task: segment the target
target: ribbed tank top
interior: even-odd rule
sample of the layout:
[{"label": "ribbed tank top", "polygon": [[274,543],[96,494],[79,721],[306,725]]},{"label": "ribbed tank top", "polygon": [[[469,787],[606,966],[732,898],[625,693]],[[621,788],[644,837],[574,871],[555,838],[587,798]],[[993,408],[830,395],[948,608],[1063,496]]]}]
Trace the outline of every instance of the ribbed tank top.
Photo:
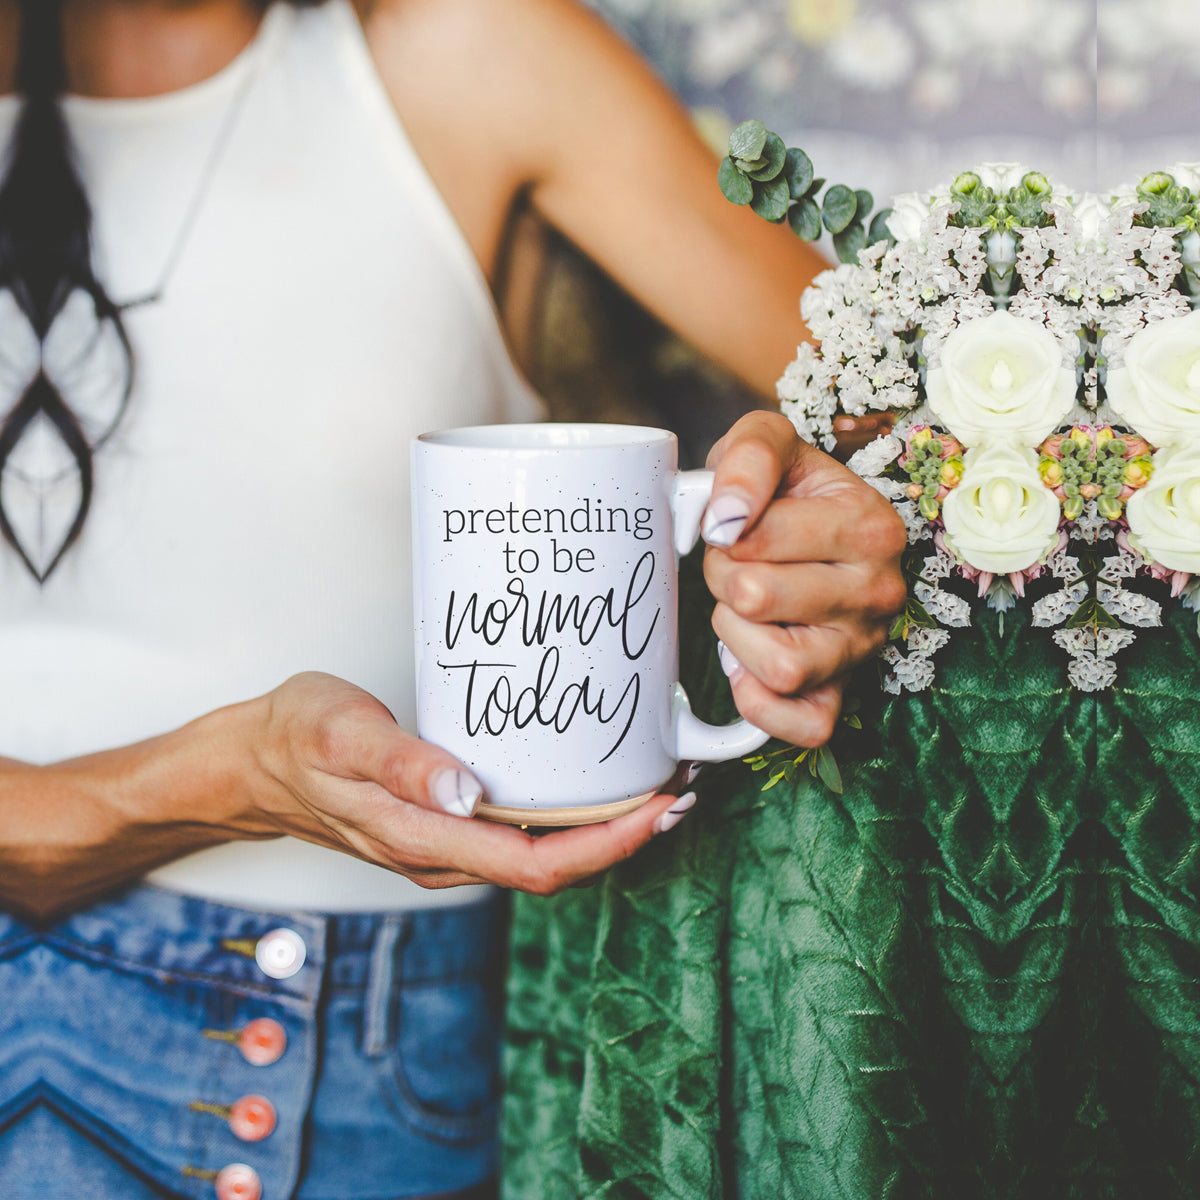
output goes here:
[{"label": "ribbed tank top", "polygon": [[[324,670],[362,686],[386,703],[402,727],[414,729],[408,442],[426,429],[537,417],[539,406],[508,358],[486,282],[461,232],[412,147],[376,72],[355,14],[344,0],[313,8],[271,7],[252,43],[221,73],[181,91],[142,100],[67,98],[63,103],[95,214],[95,253],[106,287],[119,303],[153,292],[206,169],[204,199],[161,298],[126,314],[137,369],[129,409],[95,459],[95,498],[81,540],[40,588],[7,546],[0,546],[0,754],[42,763],[143,739],[225,704],[264,693],[298,670]],[[231,843],[190,855],[150,874],[153,884],[247,907],[341,911],[391,909],[468,901],[479,888],[427,892],[401,876],[300,840]],[[25,443],[5,479],[5,502],[24,524],[66,519],[77,483],[54,439],[43,429]],[[117,382],[102,348],[82,361],[66,332],[46,344],[47,364],[95,432],[111,418]],[[0,373],[0,404],[7,409],[36,360],[36,344],[21,337],[10,299],[0,319],[7,352]],[[0,124],[11,129],[15,102],[0,108]]]}]

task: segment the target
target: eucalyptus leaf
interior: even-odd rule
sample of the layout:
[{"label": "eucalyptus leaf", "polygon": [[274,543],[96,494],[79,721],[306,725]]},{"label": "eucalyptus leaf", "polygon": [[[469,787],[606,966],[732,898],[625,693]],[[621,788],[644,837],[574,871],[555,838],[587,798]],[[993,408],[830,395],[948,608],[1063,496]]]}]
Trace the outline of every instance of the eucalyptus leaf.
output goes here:
[{"label": "eucalyptus leaf", "polygon": [[806,197],[797,202],[789,211],[789,223],[796,236],[807,241],[813,241],[821,236],[821,222],[820,211],[815,201]]},{"label": "eucalyptus leaf", "polygon": [[730,158],[726,157],[719,166],[718,183],[725,198],[735,205],[743,206],[749,204],[754,196],[754,188],[751,181],[738,171]]},{"label": "eucalyptus leaf", "polygon": [[798,200],[808,192],[814,180],[814,169],[810,158],[802,149],[792,148],[786,150],[784,174],[788,182],[791,197]]},{"label": "eucalyptus leaf", "polygon": [[834,234],[832,239],[834,247],[840,261],[853,264],[858,263],[858,254],[867,244],[867,236],[865,228],[861,221],[855,220],[843,230]]},{"label": "eucalyptus leaf", "polygon": [[787,153],[786,147],[782,139],[774,133],[769,133],[762,156],[763,166],[750,171],[751,178],[760,182],[766,182],[776,178],[783,171]]},{"label": "eucalyptus leaf", "polygon": [[874,199],[871,192],[865,189],[858,189],[855,193],[857,204],[857,217],[865,222],[874,204]]},{"label": "eucalyptus leaf", "polygon": [[826,228],[833,234],[839,233],[849,225],[856,215],[858,204],[856,194],[845,185],[837,184],[829,188],[825,194],[822,206],[822,220]]},{"label": "eucalyptus leaf", "polygon": [[892,236],[887,224],[887,220],[893,214],[893,209],[887,208],[876,213],[871,222],[867,241],[872,244],[881,241],[890,241]]},{"label": "eucalyptus leaf", "polygon": [[744,160],[735,157],[733,161],[738,170],[744,174],[750,175],[752,172],[760,170],[768,165],[768,160],[765,155],[749,160]]},{"label": "eucalyptus leaf", "polygon": [[762,156],[769,132],[763,122],[757,119],[750,119],[739,124],[730,135],[729,148],[731,157],[747,160],[753,160]]},{"label": "eucalyptus leaf", "polygon": [[768,221],[777,222],[787,216],[790,196],[786,179],[777,178],[768,182],[754,185],[754,196],[751,202],[751,206],[754,212]]}]

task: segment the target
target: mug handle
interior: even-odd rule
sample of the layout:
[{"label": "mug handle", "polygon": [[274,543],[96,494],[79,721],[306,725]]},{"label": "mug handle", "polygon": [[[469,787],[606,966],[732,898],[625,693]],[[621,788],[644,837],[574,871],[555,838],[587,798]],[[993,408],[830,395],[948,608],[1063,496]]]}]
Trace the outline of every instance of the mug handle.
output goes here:
[{"label": "mug handle", "polygon": [[[672,726],[674,734],[674,755],[677,761],[722,761],[748,754],[761,747],[771,736],[743,718],[728,725],[718,726],[706,723],[694,715],[683,687],[677,682],[674,686],[672,698]],[[677,473],[671,497],[671,505],[674,521],[674,548],[678,557],[687,554],[695,545],[699,537],[703,515],[711,496],[714,473],[705,469]]]}]

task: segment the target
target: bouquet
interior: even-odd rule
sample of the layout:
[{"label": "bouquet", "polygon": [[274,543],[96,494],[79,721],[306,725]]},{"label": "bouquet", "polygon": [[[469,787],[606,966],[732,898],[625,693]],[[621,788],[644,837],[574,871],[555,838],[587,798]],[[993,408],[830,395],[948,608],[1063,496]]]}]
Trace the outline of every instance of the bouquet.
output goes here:
[{"label": "bouquet", "polygon": [[786,150],[756,121],[736,129],[719,179],[726,196],[810,238],[830,230],[842,264],[820,275],[801,299],[801,312],[819,345],[802,345],[777,386],[783,408],[804,438],[832,450],[834,416],[890,411],[895,427],[850,458],[849,466],[893,503],[908,529],[908,602],[883,653],[886,691],[926,689],[935,677],[934,656],[982,604],[1002,614],[1020,603],[1066,653],[1069,684],[1087,693],[1112,686],[1117,677],[1116,655],[1144,628],[1161,624],[1165,603],[1200,609],[1200,311],[1200,165],[1180,165],[1108,194],[1080,193],[1016,164],[983,164],[928,194],[897,196],[892,208],[871,217],[872,197],[837,184],[824,194],[800,150]]}]

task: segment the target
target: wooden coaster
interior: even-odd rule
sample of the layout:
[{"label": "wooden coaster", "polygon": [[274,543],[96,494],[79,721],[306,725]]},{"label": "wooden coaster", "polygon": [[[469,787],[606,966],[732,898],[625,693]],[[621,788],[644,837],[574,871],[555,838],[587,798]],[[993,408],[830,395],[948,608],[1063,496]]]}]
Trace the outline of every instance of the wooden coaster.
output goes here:
[{"label": "wooden coaster", "polygon": [[603,822],[637,810],[657,792],[651,791],[633,798],[603,805],[550,809],[520,808],[490,805],[481,802],[476,813],[477,817],[499,823],[524,826],[551,827],[584,825]]}]

